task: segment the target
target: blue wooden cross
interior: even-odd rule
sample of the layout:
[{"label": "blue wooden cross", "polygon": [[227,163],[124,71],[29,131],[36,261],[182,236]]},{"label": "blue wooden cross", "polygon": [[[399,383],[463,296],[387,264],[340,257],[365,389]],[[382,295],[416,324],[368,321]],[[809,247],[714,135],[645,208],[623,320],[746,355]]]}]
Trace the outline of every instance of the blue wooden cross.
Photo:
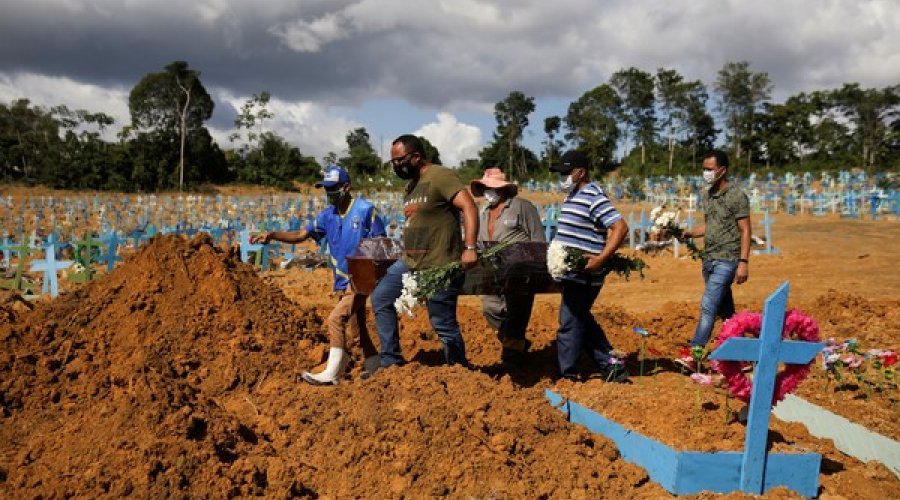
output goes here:
[{"label": "blue wooden cross", "polygon": [[[45,259],[32,261],[30,271],[41,271],[44,273],[42,283],[42,293],[50,293],[51,297],[56,297],[58,294],[58,284],[57,271],[63,269],[70,267],[74,262],[69,260],[63,261],[57,261],[55,256],[56,250],[56,243],[52,241],[44,247],[45,251]],[[51,234],[51,240],[55,238]]]},{"label": "blue wooden cross", "polygon": [[245,263],[249,261],[249,252],[260,252],[263,248],[263,244],[251,244],[249,240],[250,238],[250,232],[247,228],[239,232],[240,238],[240,251],[241,261]]},{"label": "blue wooden cross", "polygon": [[764,227],[766,242],[766,249],[764,250],[764,254],[775,255],[781,254],[779,250],[773,246],[772,239],[772,234],[771,227],[775,220],[771,217],[768,209],[766,209],[763,220],[761,221]]},{"label": "blue wooden cross", "polygon": [[99,260],[106,263],[107,267],[107,273],[111,273],[114,269],[115,263],[121,261],[121,257],[117,255],[118,245],[128,242],[119,238],[117,232],[113,230],[107,237],[102,240],[107,245],[106,252],[101,256]]},{"label": "blue wooden cross", "polygon": [[8,236],[4,236],[2,244],[0,244],[0,250],[2,250],[3,258],[2,262],[4,268],[9,268],[10,262],[11,253],[11,249],[13,245],[11,240]]},{"label": "blue wooden cross", "polygon": [[648,232],[653,226],[652,222],[647,218],[645,210],[641,208],[640,217],[640,222],[638,223],[639,235],[639,241],[640,245],[644,245],[646,241],[646,236]]},{"label": "blue wooden cross", "polygon": [[134,250],[138,250],[140,245],[142,241],[146,239],[145,230],[137,228],[130,233],[129,232],[128,237],[132,239],[133,245]]},{"label": "blue wooden cross", "polygon": [[761,332],[758,339],[746,338],[730,338],[708,357],[714,360],[730,360],[756,363],[746,431],[744,455],[741,464],[741,491],[754,494],[764,494],[764,483],[767,461],[767,449],[768,430],[778,364],[808,364],[825,344],[813,342],[781,340],[789,288],[789,283],[785,282],[765,301]]}]

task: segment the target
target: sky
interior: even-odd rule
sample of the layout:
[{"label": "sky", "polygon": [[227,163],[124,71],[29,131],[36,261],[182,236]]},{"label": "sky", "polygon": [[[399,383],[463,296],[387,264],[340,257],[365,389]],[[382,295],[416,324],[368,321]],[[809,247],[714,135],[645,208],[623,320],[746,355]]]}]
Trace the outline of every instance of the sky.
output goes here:
[{"label": "sky", "polygon": [[700,79],[711,87],[724,63],[747,60],[754,72],[767,72],[774,86],[773,99],[777,103],[798,92],[836,88],[853,81],[871,89],[900,84],[900,0],[509,0],[497,1],[457,0],[1,0],[0,5],[0,103],[26,97],[34,104],[104,112],[116,118],[115,131],[129,122],[127,94],[143,76],[182,59],[199,73],[216,106],[208,127],[221,146],[228,147],[236,112],[251,95],[269,91],[274,118],[265,124],[306,154],[320,159],[330,151],[343,154],[348,130],[365,126],[376,152],[387,158],[391,139],[406,132],[424,136],[437,146],[446,165],[476,156],[496,129],[493,106],[515,89],[535,98],[536,110],[522,140],[535,152],[542,146],[544,117],[565,114],[569,104],[620,69],[634,67],[653,73],[659,67],[675,69],[688,79]]}]

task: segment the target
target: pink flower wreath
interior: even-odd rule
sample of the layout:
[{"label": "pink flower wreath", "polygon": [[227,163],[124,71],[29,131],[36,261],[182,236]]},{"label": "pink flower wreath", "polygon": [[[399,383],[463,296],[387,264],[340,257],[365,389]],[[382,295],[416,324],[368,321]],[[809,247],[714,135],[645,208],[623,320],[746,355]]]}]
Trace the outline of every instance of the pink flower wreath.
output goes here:
[{"label": "pink flower wreath", "polygon": [[[752,388],[752,381],[742,372],[747,362],[714,360],[711,365],[723,376],[731,395],[745,402],[749,402]],[[717,338],[716,349],[729,338],[751,336],[758,339],[761,329],[762,315],[758,313],[739,312],[725,322]],[[819,328],[816,321],[797,310],[791,310],[786,313],[782,338],[815,342],[819,341]],[[779,402],[788,394],[794,391],[810,372],[811,362],[807,364],[787,364],[777,375],[775,381],[775,390],[772,404]]]}]

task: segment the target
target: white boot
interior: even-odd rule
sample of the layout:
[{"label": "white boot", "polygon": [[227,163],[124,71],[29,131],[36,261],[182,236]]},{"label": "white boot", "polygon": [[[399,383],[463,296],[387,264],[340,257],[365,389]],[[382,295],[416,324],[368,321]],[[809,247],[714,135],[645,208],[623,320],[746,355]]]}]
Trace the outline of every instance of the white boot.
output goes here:
[{"label": "white boot", "polygon": [[365,358],[363,365],[363,371],[360,376],[361,379],[367,379],[373,376],[377,371],[381,369],[380,356],[378,355],[373,355]]},{"label": "white boot", "polygon": [[315,374],[308,372],[303,372],[302,375],[303,380],[313,385],[338,385],[349,361],[349,359],[344,349],[337,347],[331,347],[330,349],[326,367],[322,372]]}]

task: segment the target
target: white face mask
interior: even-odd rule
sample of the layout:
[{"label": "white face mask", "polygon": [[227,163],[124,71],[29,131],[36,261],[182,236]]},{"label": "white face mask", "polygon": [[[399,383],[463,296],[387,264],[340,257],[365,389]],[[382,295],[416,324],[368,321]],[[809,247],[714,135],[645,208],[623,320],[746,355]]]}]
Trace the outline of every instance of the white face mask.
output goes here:
[{"label": "white face mask", "polygon": [[714,184],[718,178],[718,176],[715,170],[704,170],[702,175],[704,182],[710,185]]},{"label": "white face mask", "polygon": [[483,194],[489,206],[494,206],[499,202],[501,198],[499,194],[495,190],[491,189],[486,189]]},{"label": "white face mask", "polygon": [[560,190],[567,192],[571,192],[575,185],[575,184],[570,173],[566,178],[566,179],[560,182]]}]

